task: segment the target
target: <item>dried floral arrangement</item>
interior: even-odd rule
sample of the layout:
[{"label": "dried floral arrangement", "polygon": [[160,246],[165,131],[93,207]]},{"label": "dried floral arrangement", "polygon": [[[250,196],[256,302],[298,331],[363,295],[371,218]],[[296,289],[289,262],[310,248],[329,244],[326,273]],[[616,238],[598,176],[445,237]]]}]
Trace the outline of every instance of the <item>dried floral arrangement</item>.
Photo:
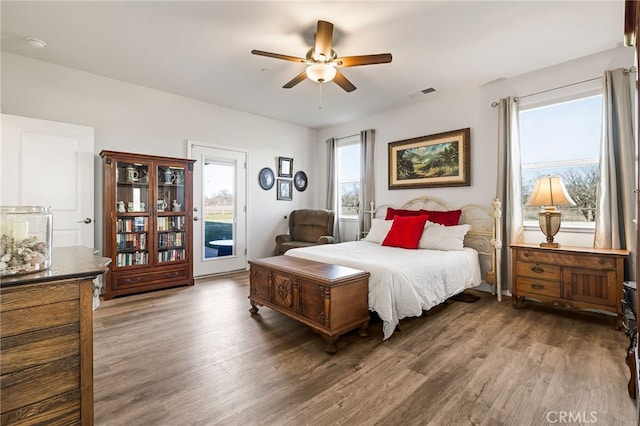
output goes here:
[{"label": "dried floral arrangement", "polygon": [[33,272],[46,269],[46,261],[48,257],[48,247],[44,242],[40,241],[34,236],[17,241],[12,237],[3,234],[0,238],[0,276],[12,275]]}]

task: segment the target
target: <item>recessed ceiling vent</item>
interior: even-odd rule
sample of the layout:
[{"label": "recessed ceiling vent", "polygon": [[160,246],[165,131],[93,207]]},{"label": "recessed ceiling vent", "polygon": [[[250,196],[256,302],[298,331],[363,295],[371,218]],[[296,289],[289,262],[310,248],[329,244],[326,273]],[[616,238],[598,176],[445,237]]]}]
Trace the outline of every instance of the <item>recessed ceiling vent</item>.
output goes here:
[{"label": "recessed ceiling vent", "polygon": [[409,95],[412,98],[417,99],[422,97],[422,96],[436,91],[433,87],[429,87],[418,92],[413,93]]}]

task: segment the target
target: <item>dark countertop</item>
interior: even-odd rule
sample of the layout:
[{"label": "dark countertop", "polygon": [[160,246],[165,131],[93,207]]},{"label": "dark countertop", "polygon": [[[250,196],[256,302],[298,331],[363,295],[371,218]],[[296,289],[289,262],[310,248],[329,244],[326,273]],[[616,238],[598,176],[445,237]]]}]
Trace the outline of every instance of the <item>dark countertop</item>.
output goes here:
[{"label": "dark countertop", "polygon": [[25,274],[7,276],[0,278],[0,287],[4,288],[8,287],[67,279],[76,278],[94,278],[105,273],[108,269],[111,259],[94,255],[94,249],[82,246],[75,246],[71,247],[54,247],[52,253],[52,267],[46,270]]}]

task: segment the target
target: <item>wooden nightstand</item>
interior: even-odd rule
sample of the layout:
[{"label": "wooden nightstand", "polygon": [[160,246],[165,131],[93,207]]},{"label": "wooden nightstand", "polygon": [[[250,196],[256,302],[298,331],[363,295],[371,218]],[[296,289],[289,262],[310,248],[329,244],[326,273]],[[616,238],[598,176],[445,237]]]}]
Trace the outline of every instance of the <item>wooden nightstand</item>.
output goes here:
[{"label": "wooden nightstand", "polygon": [[629,254],[628,250],[610,249],[600,249],[577,247],[543,248],[536,244],[510,244],[513,252],[513,280],[512,291],[514,307],[527,297],[560,307],[580,309],[588,308],[606,311],[617,314],[617,327],[621,328],[624,269],[624,260]]}]

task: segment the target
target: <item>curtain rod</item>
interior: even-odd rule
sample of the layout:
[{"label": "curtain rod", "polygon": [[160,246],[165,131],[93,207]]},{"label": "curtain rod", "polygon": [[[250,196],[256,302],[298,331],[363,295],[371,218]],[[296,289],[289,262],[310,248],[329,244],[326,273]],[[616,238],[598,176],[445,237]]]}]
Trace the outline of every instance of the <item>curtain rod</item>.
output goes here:
[{"label": "curtain rod", "polygon": [[354,134],[341,137],[337,138],[335,138],[336,141],[357,136],[360,136],[360,133],[356,133],[358,134]]},{"label": "curtain rod", "polygon": [[[569,87],[589,82],[597,80],[602,79],[602,77],[596,77],[592,78],[556,87],[533,93],[513,98],[514,100],[518,100],[532,96]],[[635,66],[624,70],[624,73],[627,74],[636,72]],[[491,107],[496,107],[500,104],[495,101],[491,103]]]}]

